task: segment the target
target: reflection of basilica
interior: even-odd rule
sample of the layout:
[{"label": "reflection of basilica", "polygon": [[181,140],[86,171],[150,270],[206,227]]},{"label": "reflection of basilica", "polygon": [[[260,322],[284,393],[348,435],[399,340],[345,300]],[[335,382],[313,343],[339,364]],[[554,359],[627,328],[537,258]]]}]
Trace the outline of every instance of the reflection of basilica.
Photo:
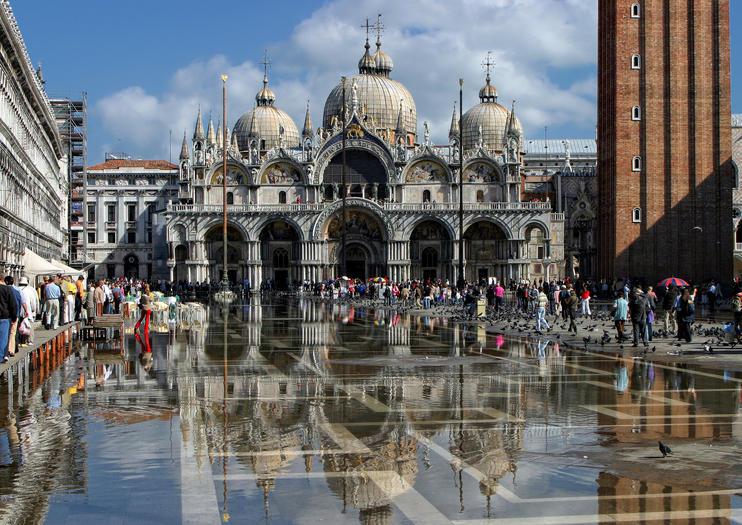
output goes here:
[{"label": "reflection of basilica", "polygon": [[[268,84],[267,71],[254,108],[240,117],[229,139],[227,172],[231,254],[227,271],[233,281],[249,278],[254,285],[271,277],[280,288],[295,280],[337,277],[341,234],[345,226],[347,273],[354,277],[389,276],[394,279],[429,277],[453,279],[457,262],[459,185],[458,162],[459,123],[454,111],[447,145],[435,147],[430,141],[428,124],[419,138],[415,100],[406,88],[390,76],[394,64],[377,39],[377,51],[372,55],[368,41],[356,75],[349,77],[344,88],[336,86],[325,101],[322,128],[312,129],[309,107],[301,134],[290,117],[276,106],[276,96]],[[563,275],[564,213],[553,213],[550,199],[524,194],[526,143],[515,111],[500,104],[489,72],[479,93],[480,103],[463,114],[464,244],[466,275],[469,280],[488,277],[511,278]],[[199,112],[191,148],[184,138],[180,160],[180,202],[167,208],[170,277],[194,281],[219,280],[222,272],[214,226],[220,224],[222,204],[222,133],[210,121],[206,133]],[[343,105],[347,112],[345,175],[348,186],[348,217],[341,217]]]}]

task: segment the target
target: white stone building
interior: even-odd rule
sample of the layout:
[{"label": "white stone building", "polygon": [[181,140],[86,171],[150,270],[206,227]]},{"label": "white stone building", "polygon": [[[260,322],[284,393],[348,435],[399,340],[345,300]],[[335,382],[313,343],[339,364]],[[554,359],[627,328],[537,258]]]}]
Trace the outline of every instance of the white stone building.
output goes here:
[{"label": "white stone building", "polygon": [[[564,214],[554,212],[552,202],[525,199],[523,165],[526,148],[522,130],[514,110],[501,105],[488,73],[480,94],[480,103],[463,114],[464,172],[464,203],[463,240],[459,234],[458,118],[454,109],[448,144],[439,147],[430,143],[428,124],[419,138],[414,98],[402,84],[389,77],[394,65],[377,40],[377,51],[371,55],[368,42],[357,73],[346,80],[344,102],[342,84],[332,88],[325,103],[322,126],[313,131],[308,107],[301,134],[289,116],[278,108],[266,74],[263,87],[256,96],[256,107],[239,118],[228,140],[227,202],[229,219],[228,262],[227,272],[232,282],[248,279],[255,285],[270,277],[279,288],[303,279],[318,280],[339,276],[342,270],[340,250],[343,231],[346,238],[345,269],[350,277],[388,276],[394,280],[428,277],[456,280],[459,241],[464,243],[465,277],[471,281],[493,276],[503,280],[563,276]],[[210,121],[205,133],[200,110],[190,148],[184,136],[179,169],[179,203],[167,207],[168,264],[173,280],[220,281],[222,273],[222,135]],[[344,165],[348,192],[346,201],[347,219],[343,222],[341,192]],[[343,163],[343,106],[346,110],[346,149]]]},{"label": "white stone building", "polygon": [[162,160],[141,160],[113,158],[109,156],[105,162],[89,167],[87,173],[87,198],[86,209],[88,262],[94,265],[90,274],[97,278],[128,276],[152,279],[169,279],[169,273],[166,263],[168,255],[164,237],[164,219],[161,214],[171,200],[177,196],[178,165]]},{"label": "white stone building", "polygon": [[22,275],[24,250],[28,248],[48,259],[64,259],[67,255],[65,240],[67,233],[67,198],[66,159],[50,104],[41,82],[31,63],[23,38],[8,1],[0,0],[0,123],[0,240],[0,273]]}]

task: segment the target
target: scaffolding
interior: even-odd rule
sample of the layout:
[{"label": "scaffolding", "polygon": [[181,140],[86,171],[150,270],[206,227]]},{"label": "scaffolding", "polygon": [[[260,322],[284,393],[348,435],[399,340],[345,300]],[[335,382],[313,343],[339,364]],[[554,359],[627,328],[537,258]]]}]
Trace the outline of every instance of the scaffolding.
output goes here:
[{"label": "scaffolding", "polygon": [[69,264],[74,267],[83,268],[88,264],[87,236],[87,128],[87,95],[84,91],[79,99],[67,98],[54,98],[50,100],[60,134],[67,152],[68,166],[68,230]]}]

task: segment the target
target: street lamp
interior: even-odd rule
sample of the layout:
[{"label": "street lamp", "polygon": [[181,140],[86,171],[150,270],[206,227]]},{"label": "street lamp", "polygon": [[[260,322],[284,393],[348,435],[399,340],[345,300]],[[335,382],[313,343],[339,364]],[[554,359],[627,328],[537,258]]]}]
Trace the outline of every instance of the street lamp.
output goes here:
[{"label": "street lamp", "polygon": [[222,279],[220,285],[220,290],[216,295],[216,299],[226,304],[234,300],[233,294],[229,288],[229,282],[227,266],[228,262],[228,237],[227,230],[228,226],[227,211],[227,162],[228,150],[227,127],[227,82],[228,76],[222,73],[221,78],[223,85],[222,93],[223,97],[223,120],[224,124],[223,133],[223,141],[222,187],[223,201],[222,205],[223,217],[223,266]]},{"label": "street lamp", "polygon": [[463,88],[464,80],[460,77],[459,82],[459,148],[459,208],[458,212],[459,226],[458,265],[458,285],[459,289],[463,289],[465,282],[463,256],[464,231],[463,224]]}]

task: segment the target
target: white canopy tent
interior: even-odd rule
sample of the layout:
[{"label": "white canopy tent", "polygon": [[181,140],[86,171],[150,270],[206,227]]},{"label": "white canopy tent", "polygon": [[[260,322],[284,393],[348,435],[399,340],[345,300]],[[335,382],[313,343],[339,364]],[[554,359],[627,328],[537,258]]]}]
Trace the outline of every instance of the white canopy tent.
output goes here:
[{"label": "white canopy tent", "polygon": [[68,266],[62,262],[52,258],[52,263],[62,269],[61,273],[64,275],[68,275],[76,277],[82,275],[86,278],[88,273],[84,270],[76,269]]},{"label": "white canopy tent", "polygon": [[23,258],[24,269],[23,273],[30,277],[35,277],[41,275],[54,275],[65,272],[60,267],[46,260],[28,248],[26,246]]}]

